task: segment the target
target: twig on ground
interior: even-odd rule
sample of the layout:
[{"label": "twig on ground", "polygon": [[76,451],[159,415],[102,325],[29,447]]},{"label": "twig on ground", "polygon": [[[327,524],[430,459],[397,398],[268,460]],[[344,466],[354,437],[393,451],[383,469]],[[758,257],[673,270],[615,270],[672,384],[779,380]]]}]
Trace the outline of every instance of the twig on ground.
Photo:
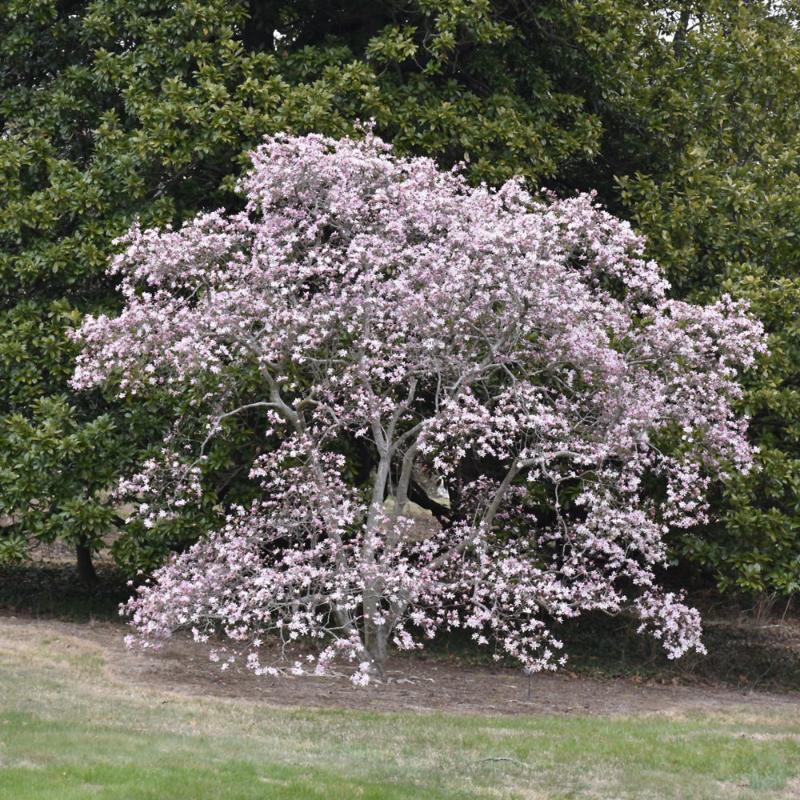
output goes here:
[{"label": "twig on ground", "polygon": [[515,764],[526,768],[530,768],[530,765],[517,759],[509,757],[488,757],[480,759],[479,763],[494,762],[506,762]]}]

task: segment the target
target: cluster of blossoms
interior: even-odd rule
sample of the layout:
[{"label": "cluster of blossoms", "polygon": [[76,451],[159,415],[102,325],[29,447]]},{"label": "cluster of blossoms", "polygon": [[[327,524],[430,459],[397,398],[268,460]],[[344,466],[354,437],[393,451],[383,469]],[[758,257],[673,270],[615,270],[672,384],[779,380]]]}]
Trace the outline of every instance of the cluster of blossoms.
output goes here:
[{"label": "cluster of blossoms", "polygon": [[[388,647],[415,648],[444,629],[462,628],[531,671],[554,668],[564,659],[553,625],[589,610],[632,611],[674,658],[701,646],[699,616],[677,596],[660,590],[654,574],[665,560],[664,535],[670,525],[689,526],[705,519],[704,493],[712,479],[750,467],[751,451],[732,405],[741,396],[736,377],[764,347],[762,327],[728,297],[706,308],[670,300],[663,275],[629,225],[600,210],[590,195],[544,204],[515,180],[497,189],[469,187],[457,172],[441,172],[428,158],[401,159],[372,134],[361,140],[272,136],[252,155],[253,167],[241,184],[249,202],[243,214],[204,214],[175,231],[131,230],[111,269],[120,279],[127,304],[119,318],[87,318],[77,336],[84,346],[73,381],[78,389],[113,382],[122,394],[200,391],[222,411],[207,423],[212,438],[223,418],[260,408],[269,449],[253,461],[250,476],[262,493],[249,507],[231,507],[225,524],[157,571],[127,604],[140,643],[153,646],[179,629],[191,629],[198,641],[223,632],[226,644],[214,654],[225,665],[239,653],[256,673],[274,672],[282,662],[262,663],[266,636],[286,647],[317,642],[314,652],[294,661],[293,672],[323,674],[336,662],[352,663],[356,684],[383,670]],[[185,503],[200,483],[172,453],[128,486],[152,488],[148,475],[171,471]],[[228,405],[232,379],[246,369],[262,393],[246,406]],[[372,470],[360,481],[348,480],[347,455],[355,445],[368,452]],[[437,522],[422,533],[415,522],[416,502],[435,510]],[[424,491],[423,473],[443,480],[450,500]]]}]

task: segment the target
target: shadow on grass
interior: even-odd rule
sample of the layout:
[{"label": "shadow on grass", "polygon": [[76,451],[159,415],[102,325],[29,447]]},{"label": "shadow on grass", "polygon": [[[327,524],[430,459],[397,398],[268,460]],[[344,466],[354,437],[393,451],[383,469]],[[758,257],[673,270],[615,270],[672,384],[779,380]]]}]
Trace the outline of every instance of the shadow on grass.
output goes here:
[{"label": "shadow on grass", "polygon": [[94,586],[89,586],[78,579],[73,565],[54,563],[31,563],[0,567],[0,612],[40,618],[50,618],[73,622],[106,621],[119,620],[119,604],[127,599],[131,593],[124,575],[110,564],[97,565],[98,583]]},{"label": "shadow on grass", "polygon": [[[636,633],[637,623],[634,619],[587,613],[580,619],[566,623],[558,631],[569,659],[565,669],[575,674],[598,677],[620,678],[656,684],[727,686],[749,691],[800,691],[800,626],[796,620],[761,624],[730,609],[726,611],[709,611],[704,618],[704,640],[708,655],[689,654],[678,660],[668,660],[657,640]],[[424,658],[441,659],[471,666],[497,667],[490,650],[475,647],[467,634],[459,631],[436,640],[426,647]],[[514,667],[515,663],[503,660],[502,666]]]},{"label": "shadow on grass", "polygon": [[664,683],[700,683],[732,685],[745,689],[800,691],[800,628],[796,623],[757,624],[753,619],[731,611],[721,612],[708,611],[704,617],[704,643],[708,652],[705,656],[691,653],[678,660],[669,660],[657,640],[636,633],[637,622],[629,619],[608,617],[600,614],[587,617],[565,628],[564,639],[573,670],[577,672],[599,672],[611,676],[635,676]]},{"label": "shadow on grass", "polygon": [[[559,631],[569,658],[566,669],[577,674],[623,678],[659,683],[724,685],[753,690],[800,691],[800,622],[796,619],[781,622],[777,619],[759,624],[739,610],[707,607],[704,615],[706,656],[690,654],[677,661],[667,659],[657,641],[636,633],[637,623],[632,619],[591,614],[566,624]],[[117,608],[131,595],[125,576],[109,563],[98,564],[98,585],[90,587],[78,580],[71,564],[53,562],[0,567],[0,612],[81,623],[96,620],[122,622]],[[428,644],[425,651],[409,658],[442,659],[456,665],[496,668],[490,649],[476,647],[464,632],[454,632]]]}]

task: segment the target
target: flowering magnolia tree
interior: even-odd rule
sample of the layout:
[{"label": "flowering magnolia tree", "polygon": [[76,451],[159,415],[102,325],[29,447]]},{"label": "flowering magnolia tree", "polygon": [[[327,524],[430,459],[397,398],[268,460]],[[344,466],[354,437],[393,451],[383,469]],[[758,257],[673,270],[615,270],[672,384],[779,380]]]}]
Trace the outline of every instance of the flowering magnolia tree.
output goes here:
[{"label": "flowering magnolia tree", "polygon": [[[126,606],[142,644],[151,645],[185,627],[201,642],[221,632],[225,643],[212,654],[226,665],[240,655],[256,673],[275,673],[292,643],[302,644],[291,671],[323,674],[335,663],[351,663],[354,683],[383,671],[388,648],[414,649],[443,630],[459,628],[534,672],[564,662],[554,625],[589,610],[633,611],[671,657],[702,648],[698,613],[658,586],[654,572],[664,564],[666,531],[703,521],[709,481],[751,465],[744,423],[731,409],[740,392],[735,379],[763,347],[761,326],[728,298],[706,308],[666,299],[667,284],[656,264],[642,258],[643,241],[623,222],[598,209],[590,195],[542,204],[514,180],[498,189],[470,188],[459,174],[439,171],[428,158],[401,159],[372,134],[360,141],[313,136],[268,138],[252,157],[253,167],[242,183],[248,202],[243,214],[210,213],[175,230],[131,230],[111,269],[120,278],[126,304],[119,318],[87,317],[78,334],[84,348],[72,383],[81,389],[109,382],[124,396],[156,391],[195,396],[213,410],[197,446],[182,445],[176,427],[162,453],[120,488],[136,497],[148,526],[198,500],[208,444],[239,414],[261,412],[263,441],[249,471],[260,492],[250,505],[229,507],[224,525],[159,569]],[[251,403],[234,402],[242,375],[256,389]],[[277,650],[261,646],[268,635],[283,645]],[[433,513],[421,526],[420,505]]]}]

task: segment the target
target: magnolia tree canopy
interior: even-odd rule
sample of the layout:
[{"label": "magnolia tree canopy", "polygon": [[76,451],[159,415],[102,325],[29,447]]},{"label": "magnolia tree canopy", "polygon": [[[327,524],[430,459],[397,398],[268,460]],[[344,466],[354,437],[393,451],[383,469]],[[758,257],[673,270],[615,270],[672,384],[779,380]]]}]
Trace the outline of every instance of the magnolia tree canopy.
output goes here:
[{"label": "magnolia tree canopy", "polygon": [[[180,628],[189,628],[200,642],[221,631],[227,643],[212,655],[226,665],[239,654],[257,674],[279,670],[287,644],[301,643],[292,671],[323,673],[335,662],[350,662],[356,684],[382,671],[389,645],[411,650],[443,630],[459,628],[530,670],[551,669],[565,660],[553,625],[589,610],[635,612],[672,658],[701,647],[699,614],[656,584],[669,526],[689,526],[705,518],[704,495],[711,480],[750,466],[751,450],[731,405],[740,395],[736,376],[763,347],[761,326],[728,298],[706,308],[670,300],[660,268],[642,257],[643,242],[627,225],[599,209],[590,196],[542,204],[514,180],[497,189],[471,188],[459,174],[439,171],[431,159],[397,159],[378,138],[332,140],[317,135],[270,137],[253,155],[253,167],[242,183],[248,202],[243,214],[206,213],[177,230],[131,230],[111,270],[120,277],[126,304],[119,318],[87,317],[78,335],[84,347],[73,381],[78,389],[109,382],[124,396],[155,391],[194,395],[213,408],[202,443],[189,447],[173,432],[158,457],[120,488],[136,498],[147,525],[197,500],[206,447],[233,415],[263,409],[264,437],[249,473],[261,492],[250,506],[229,508],[226,524],[160,569],[126,606],[143,644],[154,645]],[[256,399],[242,406],[232,401],[243,375],[257,387]],[[349,461],[354,450],[370,453],[370,468],[356,480]],[[421,531],[413,497],[437,512]],[[268,635],[280,640],[279,656],[264,644]],[[440,479],[450,493],[422,489]]]}]

